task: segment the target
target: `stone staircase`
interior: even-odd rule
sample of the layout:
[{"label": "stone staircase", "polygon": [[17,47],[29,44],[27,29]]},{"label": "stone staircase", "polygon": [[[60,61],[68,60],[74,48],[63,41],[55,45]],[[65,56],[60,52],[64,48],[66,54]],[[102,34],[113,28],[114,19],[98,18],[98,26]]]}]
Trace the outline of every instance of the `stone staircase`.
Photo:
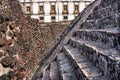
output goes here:
[{"label": "stone staircase", "polygon": [[[120,6],[120,1],[118,0],[97,0],[94,2],[89,6],[79,15],[79,19],[74,20],[75,24],[71,25],[74,26],[67,32],[65,32],[70,34],[66,36],[64,32],[62,39],[57,45],[56,46],[58,47],[53,49],[50,55],[49,53],[49,56],[51,57],[47,57],[46,60],[41,63],[39,68],[36,73],[33,77],[33,80],[120,80],[120,32]],[[64,37],[67,39],[63,39]],[[54,50],[58,49],[57,50],[57,51]],[[84,18],[85,20],[82,19]]]}]

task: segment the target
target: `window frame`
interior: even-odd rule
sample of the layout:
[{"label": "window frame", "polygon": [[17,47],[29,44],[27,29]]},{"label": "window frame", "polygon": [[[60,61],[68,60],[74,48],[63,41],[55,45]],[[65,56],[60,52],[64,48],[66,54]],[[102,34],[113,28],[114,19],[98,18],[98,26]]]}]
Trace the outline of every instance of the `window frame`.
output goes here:
[{"label": "window frame", "polygon": [[55,5],[51,5],[50,8],[50,14],[56,14],[56,6]]},{"label": "window frame", "polygon": [[74,4],[74,14],[78,14],[79,12],[79,4]]},{"label": "window frame", "polygon": [[66,21],[68,20],[68,16],[66,15],[67,16],[63,16],[63,20]]},{"label": "window frame", "polygon": [[44,5],[39,5],[39,14],[44,14]]},{"label": "window frame", "polygon": [[27,13],[31,13],[31,7],[30,6],[26,6],[26,11]]},{"label": "window frame", "polygon": [[68,14],[68,4],[64,4],[63,7],[63,14]]}]

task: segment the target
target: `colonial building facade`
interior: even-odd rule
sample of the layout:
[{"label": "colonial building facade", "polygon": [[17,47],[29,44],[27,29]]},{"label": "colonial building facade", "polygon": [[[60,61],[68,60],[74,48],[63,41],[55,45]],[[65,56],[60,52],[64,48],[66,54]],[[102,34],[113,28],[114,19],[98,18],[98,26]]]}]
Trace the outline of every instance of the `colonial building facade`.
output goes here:
[{"label": "colonial building facade", "polygon": [[40,20],[40,22],[55,22],[64,21],[73,20],[78,14],[80,12],[89,4],[93,1],[95,0],[20,0],[23,11],[26,16],[30,16],[32,18],[36,18]]}]

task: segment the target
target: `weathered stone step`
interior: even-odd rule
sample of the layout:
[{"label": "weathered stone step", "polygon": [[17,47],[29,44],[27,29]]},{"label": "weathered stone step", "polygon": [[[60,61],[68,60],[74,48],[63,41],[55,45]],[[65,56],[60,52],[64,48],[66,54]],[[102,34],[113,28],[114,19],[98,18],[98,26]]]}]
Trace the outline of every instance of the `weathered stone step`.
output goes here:
[{"label": "weathered stone step", "polygon": [[[120,65],[120,53],[116,50],[113,48],[107,48],[104,44],[96,43],[89,41],[82,40],[76,37],[70,39],[69,43],[72,47],[76,47],[81,53],[81,54],[87,58],[91,61],[101,70],[104,75],[109,75],[110,77],[115,79],[119,77],[115,75],[119,75],[119,72],[120,66],[116,68],[116,66]],[[112,76],[113,75],[115,76]]]},{"label": "weathered stone step", "polygon": [[42,80],[42,78],[36,78],[38,79],[34,79],[37,80]]},{"label": "weathered stone step", "polygon": [[58,60],[60,72],[63,80],[78,80],[75,74],[73,65],[72,64],[68,59],[67,56],[66,57],[64,53],[60,53],[57,55],[58,59],[57,57]]},{"label": "weathered stone step", "polygon": [[112,48],[107,48],[106,45],[101,44],[103,43],[97,43],[85,40],[83,40],[77,37],[72,37],[71,40],[73,43],[73,44],[78,45],[76,44],[83,45],[85,48],[85,46],[90,48],[96,51],[102,53],[100,54],[108,57],[117,61],[120,61],[118,58],[119,57],[120,59],[120,54],[116,49]]},{"label": "weathered stone step", "polygon": [[[102,76],[102,74],[98,68],[97,67],[96,68],[94,64],[87,59],[82,55],[80,53],[77,49],[69,46],[64,46],[64,51],[66,51],[66,53],[70,54],[68,55],[72,55],[71,56],[75,61],[76,63],[84,74],[87,78],[89,80],[96,80],[94,79],[99,77],[100,78],[104,77],[104,80],[109,80],[109,78],[104,76]],[[99,78],[98,80],[100,80]]]},{"label": "weathered stone step", "polygon": [[44,70],[43,72],[43,76],[42,80],[50,80],[50,70],[48,69],[49,70]]},{"label": "weathered stone step", "polygon": [[[110,5],[114,3],[118,3],[120,1],[118,0],[102,0],[100,4],[98,6],[96,10],[99,9],[103,8]],[[119,5],[118,4],[118,6],[119,6]]]},{"label": "weathered stone step", "polygon": [[119,27],[119,22],[120,14],[115,14],[112,16],[107,17],[98,19],[93,20],[95,19],[91,20],[87,20],[82,24],[80,28],[89,29],[103,29],[110,28]]},{"label": "weathered stone step", "polygon": [[120,31],[118,30],[119,28],[118,27],[116,28],[102,29],[80,29],[73,33],[74,38],[75,37],[78,37],[84,40],[88,40],[100,43],[103,43],[107,45],[107,47],[118,47],[116,46],[120,45]]},{"label": "weathered stone step", "polygon": [[119,34],[120,33],[118,29],[119,29],[117,26],[116,28],[112,28],[104,29],[80,29],[77,31],[81,31],[92,32],[104,32],[108,33]]},{"label": "weathered stone step", "polygon": [[112,4],[111,4],[103,8],[99,8],[99,9],[94,11],[90,14],[88,18],[89,20],[93,19],[97,19],[106,17],[111,16],[115,14],[120,12],[118,8],[119,8],[119,4],[118,3],[114,3]]},{"label": "weathered stone step", "polygon": [[57,62],[58,61],[53,61],[50,66],[50,80],[61,80],[60,76],[59,69]]}]

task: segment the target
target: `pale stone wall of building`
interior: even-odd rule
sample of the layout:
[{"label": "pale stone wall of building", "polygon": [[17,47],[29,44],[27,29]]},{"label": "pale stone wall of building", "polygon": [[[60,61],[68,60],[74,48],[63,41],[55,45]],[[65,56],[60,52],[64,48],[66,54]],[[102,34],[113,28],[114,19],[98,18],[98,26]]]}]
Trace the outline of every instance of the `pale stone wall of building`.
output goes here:
[{"label": "pale stone wall of building", "polygon": [[[35,18],[38,19],[43,22],[52,22],[52,21],[56,22],[69,20],[73,20],[77,15],[78,14],[74,14],[75,6],[75,5],[79,5],[79,9],[78,9],[80,13],[88,4],[89,4],[93,1],[95,0],[20,0],[24,13],[26,14],[26,8],[28,6],[32,7],[31,8],[31,13],[26,15],[32,16],[31,17],[31,18]],[[51,9],[51,5],[55,5],[55,9],[56,13],[54,14],[50,14]],[[39,5],[42,5],[43,6],[44,14],[39,14]],[[63,14],[64,5],[67,5],[68,9],[68,13],[67,14]],[[55,17],[55,20],[50,19],[53,17]],[[43,20],[40,20],[40,17],[43,17]],[[65,16],[67,19],[64,19]]]}]

